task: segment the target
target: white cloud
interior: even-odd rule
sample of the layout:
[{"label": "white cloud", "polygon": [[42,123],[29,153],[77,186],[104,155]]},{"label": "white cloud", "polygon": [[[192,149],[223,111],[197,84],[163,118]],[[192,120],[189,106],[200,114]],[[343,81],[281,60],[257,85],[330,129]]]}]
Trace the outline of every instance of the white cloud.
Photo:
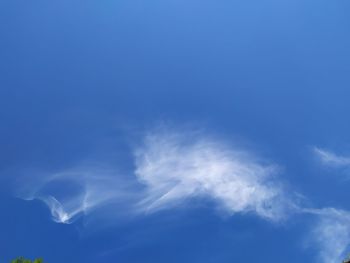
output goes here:
[{"label": "white cloud", "polygon": [[[278,167],[260,160],[253,154],[227,143],[199,133],[185,132],[171,132],[162,130],[148,134],[134,152],[135,170],[128,176],[122,176],[114,170],[83,166],[60,173],[30,179],[23,182],[26,186],[20,194],[22,198],[31,200],[35,199],[40,200],[48,206],[54,221],[60,223],[71,223],[81,216],[97,214],[99,219],[117,220],[122,214],[140,215],[190,204],[194,198],[204,198],[229,215],[250,213],[271,221],[278,221],[288,217],[292,213],[311,214],[316,217],[317,222],[313,226],[311,235],[312,243],[318,250],[319,260],[324,263],[340,263],[350,243],[350,213],[345,211],[331,208],[321,209],[306,209],[296,205],[296,195],[292,199],[286,196],[284,187],[277,175]],[[315,147],[315,152],[325,164],[346,165],[350,164],[350,159],[338,156],[327,151]]]},{"label": "white cloud", "polygon": [[252,213],[269,220],[277,221],[287,216],[288,201],[283,192],[281,184],[275,176],[277,168],[275,165],[264,164],[251,154],[206,136],[189,132],[176,133],[172,132],[156,132],[146,136],[142,144],[135,148],[135,170],[128,177],[120,175],[112,170],[82,166],[64,172],[46,176],[41,176],[36,179],[32,177],[24,182],[26,186],[19,196],[25,199],[35,199],[43,201],[50,209],[53,220],[60,223],[71,223],[81,216],[93,214],[97,209],[100,214],[117,217],[116,210],[125,213],[148,213],[176,206],[187,205],[192,198],[203,198],[212,200],[216,207],[231,214],[240,213]]},{"label": "white cloud", "polygon": [[[313,214],[317,216],[317,223],[314,227],[312,234],[313,241],[319,249],[320,260],[325,263],[337,263],[341,262],[349,251],[350,247],[350,212],[333,208],[325,208],[323,209],[304,209],[305,212]],[[342,156],[328,150],[316,147],[312,150],[322,164],[335,168],[345,168],[350,166],[350,157]]]},{"label": "white cloud", "polygon": [[[135,170],[128,176],[122,176],[114,170],[83,166],[67,171],[46,176],[32,177],[24,182],[25,187],[21,189],[20,197],[30,200],[35,199],[40,200],[48,206],[54,221],[60,223],[71,223],[81,216],[99,214],[99,218],[116,220],[121,214],[146,214],[189,204],[193,198],[202,198],[211,200],[216,207],[231,215],[238,213],[250,213],[271,221],[278,221],[288,217],[291,212],[297,212],[316,216],[317,223],[313,226],[313,230],[311,235],[313,244],[318,248],[319,258],[323,263],[340,263],[350,243],[350,213],[345,211],[331,208],[323,209],[305,209],[296,205],[295,195],[292,199],[287,197],[281,180],[277,177],[278,167],[260,160],[253,154],[227,143],[199,133],[187,132],[176,132],[163,130],[149,133],[135,150],[134,155]],[[345,166],[350,165],[350,158],[340,156],[319,148],[314,148],[314,152],[324,164],[336,166]]]},{"label": "white cloud", "polygon": [[177,206],[194,197],[203,197],[212,199],[222,208],[231,214],[252,212],[265,219],[278,220],[286,216],[286,209],[287,201],[282,191],[280,182],[274,177],[277,166],[264,164],[256,159],[252,154],[239,150],[217,140],[196,134],[186,133],[157,132],[146,136],[144,144],[136,150],[136,176],[147,188],[145,197],[140,203],[141,209],[150,212]]},{"label": "white cloud", "polygon": [[350,157],[341,156],[327,150],[316,147],[313,149],[315,154],[323,164],[336,167],[340,167],[349,166],[350,164]]},{"label": "white cloud", "polygon": [[317,247],[319,256],[319,260],[324,263],[340,263],[345,257],[348,252],[350,241],[350,214],[348,211],[340,210],[332,208],[327,208],[323,209],[317,209],[307,210],[306,212],[313,214],[317,217],[317,222],[314,226],[311,235],[311,242]]},{"label": "white cloud", "polygon": [[[22,187],[21,192],[19,196],[24,199],[29,200],[37,199],[43,202],[49,207],[53,220],[58,223],[71,223],[81,216],[90,214],[91,212],[109,205],[123,207],[125,202],[130,203],[136,195],[135,191],[130,191],[132,188],[131,183],[128,183],[126,179],[122,179],[115,171],[104,169],[90,168],[84,167],[80,167],[76,169],[59,173],[48,175],[44,177],[36,178],[31,177],[31,179],[25,181],[25,187]],[[111,214],[116,211],[111,211]]]}]

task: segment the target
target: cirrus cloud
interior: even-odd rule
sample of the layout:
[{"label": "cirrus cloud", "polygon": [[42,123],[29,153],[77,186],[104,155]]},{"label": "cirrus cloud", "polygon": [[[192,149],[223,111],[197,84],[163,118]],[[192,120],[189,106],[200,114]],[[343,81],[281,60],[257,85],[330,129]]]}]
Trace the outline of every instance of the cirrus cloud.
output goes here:
[{"label": "cirrus cloud", "polygon": [[[280,170],[278,165],[261,159],[251,151],[233,145],[226,141],[198,132],[159,129],[146,134],[142,140],[133,150],[134,170],[121,174],[115,169],[105,169],[95,166],[79,166],[73,169],[41,177],[25,182],[27,186],[21,193],[22,198],[31,200],[36,199],[41,201],[49,207],[53,221],[60,223],[73,223],[77,218],[98,215],[99,219],[117,220],[122,213],[134,216],[146,215],[168,209],[175,209],[183,206],[190,207],[191,201],[200,199],[211,200],[211,205],[229,215],[240,214],[251,214],[271,222],[278,222],[287,218],[294,213],[314,216],[314,222],[311,233],[311,243],[318,248],[319,260],[324,263],[336,263],[342,258],[350,243],[350,219],[349,212],[333,208],[309,209],[297,204],[297,195],[291,196],[287,194],[286,187],[279,175]],[[350,162],[347,158],[338,156],[327,151],[315,147],[315,152],[324,163],[335,165],[346,165]]]},{"label": "cirrus cloud", "polygon": [[350,165],[350,157],[342,156],[328,150],[316,147],[314,147],[313,151],[316,156],[322,163],[322,164],[331,166],[336,167],[345,167]]},{"label": "cirrus cloud", "polygon": [[215,201],[218,205],[230,214],[239,213],[254,213],[263,218],[273,220],[279,220],[286,216],[286,209],[287,199],[284,195],[281,182],[275,176],[278,170],[276,165],[266,164],[260,161],[252,154],[230,146],[226,143],[207,137],[189,133],[160,132],[148,134],[145,138],[144,143],[135,151],[136,167],[135,174],[140,182],[147,186],[145,198],[140,203],[141,207],[149,211],[155,211],[180,205],[184,202],[194,197],[205,197]]},{"label": "cirrus cloud", "polygon": [[250,213],[271,221],[278,221],[287,217],[292,202],[287,198],[283,190],[283,185],[277,176],[278,166],[260,160],[252,153],[215,138],[198,133],[158,130],[147,134],[139,145],[134,150],[134,158],[135,170],[122,176],[113,169],[102,169],[98,167],[82,166],[66,171],[39,177],[32,177],[23,183],[26,187],[22,188],[21,197],[30,200],[35,199],[43,201],[49,208],[54,222],[70,223],[82,216],[92,215],[97,211],[104,214],[117,217],[118,215],[103,211],[107,209],[113,211],[123,205],[123,211],[132,214],[146,214],[187,204],[194,198],[203,198],[212,200],[216,207],[231,215],[237,213]]},{"label": "cirrus cloud", "polygon": [[350,243],[350,213],[344,210],[332,208],[324,208],[322,209],[308,209],[304,211],[315,216],[315,222],[311,230],[310,237],[310,243],[317,248],[317,253],[320,261],[324,263],[337,263],[342,262],[342,259],[344,259],[348,251]]}]

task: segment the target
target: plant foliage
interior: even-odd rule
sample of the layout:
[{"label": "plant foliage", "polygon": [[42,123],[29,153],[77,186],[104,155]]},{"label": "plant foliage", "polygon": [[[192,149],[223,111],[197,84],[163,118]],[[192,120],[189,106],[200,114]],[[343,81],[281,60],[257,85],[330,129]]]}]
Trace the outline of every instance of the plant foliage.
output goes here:
[{"label": "plant foliage", "polygon": [[12,260],[11,263],[44,263],[43,260],[39,258],[34,260],[34,261],[29,260],[22,257],[19,257],[19,258]]}]

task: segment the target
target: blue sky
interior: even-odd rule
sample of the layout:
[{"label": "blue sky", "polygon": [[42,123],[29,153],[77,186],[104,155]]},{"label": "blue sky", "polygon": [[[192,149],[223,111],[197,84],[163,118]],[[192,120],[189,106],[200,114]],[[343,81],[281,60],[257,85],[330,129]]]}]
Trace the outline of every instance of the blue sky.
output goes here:
[{"label": "blue sky", "polygon": [[348,203],[348,191],[350,174],[349,113],[350,53],[350,1],[273,0],[245,1],[208,0],[100,1],[32,1],[2,0],[0,4],[0,193],[0,260],[7,262],[20,255],[32,258],[42,256],[48,263],[71,262],[97,263],[106,261],[139,263],[204,262],[310,262],[337,263],[350,251],[350,207]]}]

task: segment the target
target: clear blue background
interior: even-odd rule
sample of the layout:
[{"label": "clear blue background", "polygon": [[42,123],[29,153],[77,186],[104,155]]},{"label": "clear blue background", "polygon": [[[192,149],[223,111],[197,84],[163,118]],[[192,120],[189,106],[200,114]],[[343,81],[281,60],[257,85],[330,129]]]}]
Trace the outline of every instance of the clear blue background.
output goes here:
[{"label": "clear blue background", "polygon": [[306,230],[304,225],[296,220],[287,225],[277,226],[249,216],[239,216],[223,219],[205,208],[173,213],[169,211],[123,223],[103,231],[86,235],[79,224],[63,225],[53,223],[46,208],[39,202],[26,202],[13,198],[12,188],[17,177],[25,171],[65,169],[84,159],[102,160],[113,164],[113,160],[125,160],[125,167],[133,167],[122,153],[127,147],[119,128],[132,127],[144,128],[158,121],[167,120],[180,123],[200,123],[228,136],[240,136],[255,145],[263,155],[284,167],[283,177],[295,190],[305,194],[318,206],[336,206],[349,209],[347,185],[316,167],[309,156],[309,146],[318,145],[349,153],[350,124],[348,119],[350,91],[350,2],[346,0],[155,0],[49,1],[35,0],[29,1],[1,0],[0,8],[0,261],[6,262],[19,255],[31,257],[43,256],[49,263],[74,262],[129,262],[133,263],[182,262],[231,262],[316,262],[314,249],[305,250],[302,236]]}]

